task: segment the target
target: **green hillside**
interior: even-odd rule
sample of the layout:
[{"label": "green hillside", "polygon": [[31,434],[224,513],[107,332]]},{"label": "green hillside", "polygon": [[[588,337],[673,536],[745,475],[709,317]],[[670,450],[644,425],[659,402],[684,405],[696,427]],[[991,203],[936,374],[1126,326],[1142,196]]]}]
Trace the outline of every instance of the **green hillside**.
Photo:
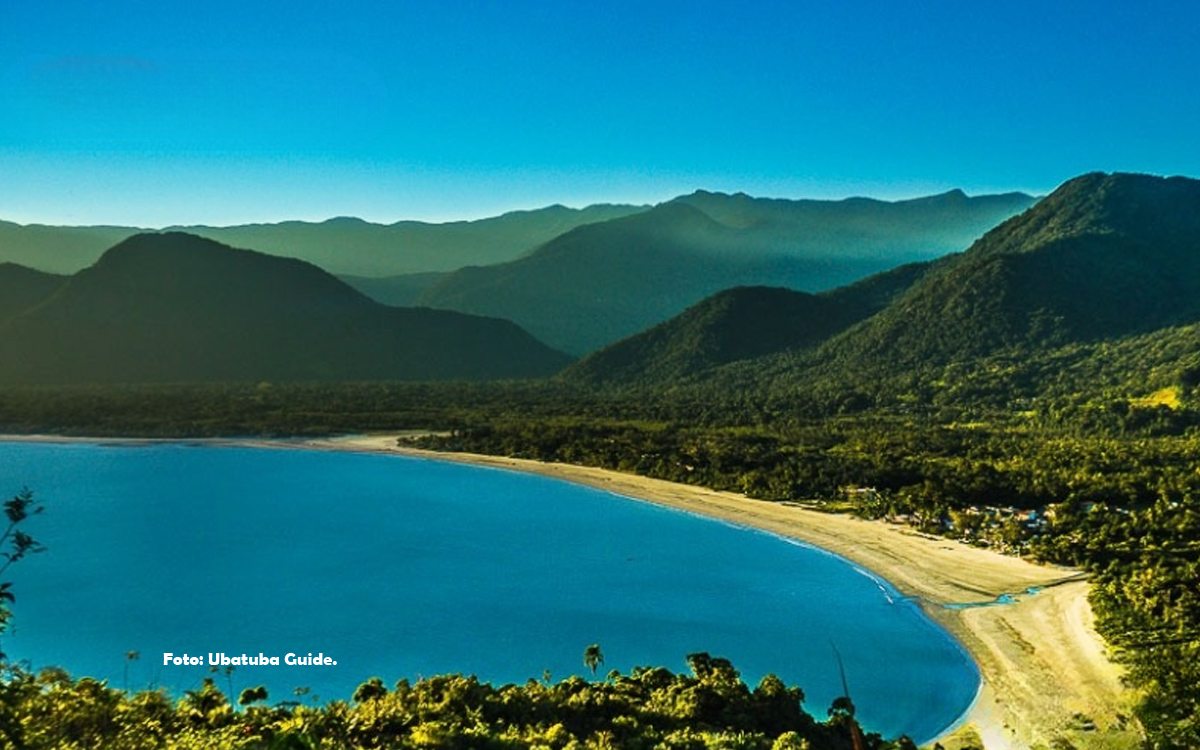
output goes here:
[{"label": "green hillside", "polygon": [[824,297],[773,287],[738,287],[710,297],[670,320],[583,359],[564,374],[568,379],[595,382],[608,380],[669,379],[697,372],[716,365],[759,356],[824,338],[842,328],[855,318],[852,308]]},{"label": "green hillside", "polygon": [[563,375],[567,381],[594,384],[670,381],[696,375],[720,365],[813,346],[880,310],[922,276],[934,263],[910,264],[872,277],[852,285],[818,295],[771,287],[741,287],[721,292],[698,303],[676,317],[586,357],[568,368]]},{"label": "green hillside", "polygon": [[801,389],[821,408],[844,402],[851,393],[859,403],[1003,407],[1051,397],[1074,403],[1094,402],[1105,393],[1126,404],[1165,388],[1186,388],[1200,368],[1200,295],[1200,181],[1121,174],[1091,174],[1067,182],[1030,211],[995,228],[964,253],[940,260],[891,304],[815,348],[779,352],[715,369],[700,388],[706,392],[751,388],[783,399]]},{"label": "green hillside", "polygon": [[824,357],[859,364],[879,363],[891,369],[974,358],[1012,348],[1044,349],[1072,342],[1110,339],[1200,320],[1200,181],[1126,174],[1090,174],[1069,181],[1027,213],[1009,220],[983,237],[964,254],[931,273],[888,310],[829,347]]},{"label": "green hillside", "polygon": [[907,266],[816,296],[775,289],[739,289],[710,297],[674,319],[584,358],[564,372],[568,381],[593,384],[691,385],[697,393],[759,392],[784,401],[803,393],[825,405],[844,403],[850,393],[860,402],[1000,405],[1049,393],[1067,398],[1074,390],[1094,397],[1098,389],[1117,388],[1127,396],[1147,395],[1159,389],[1185,386],[1200,370],[1200,251],[1200,181],[1124,174],[1090,174],[1071,180],[1028,211],[997,226],[966,251],[930,263]]},{"label": "green hillside", "polygon": [[347,380],[482,379],[547,375],[568,361],[509,322],[442,311],[392,308],[375,303],[310,263],[231,248],[184,233],[136,235],[109,250],[96,264],[68,279],[45,302],[0,324],[0,380],[11,383],[150,382],[233,380]]},{"label": "green hillside", "polygon": [[488,267],[463,269],[447,276],[419,299],[428,306],[510,318],[557,348],[582,355],[662,322],[712,294],[736,286],[777,286],[812,292],[833,288],[893,267],[963,249],[984,231],[1032,204],[1033,198],[1019,194],[969,198],[959,192],[895,203],[863,199],[839,201],[787,201],[700,192],[662,204],[642,214],[582,227],[550,241],[523,259]]}]

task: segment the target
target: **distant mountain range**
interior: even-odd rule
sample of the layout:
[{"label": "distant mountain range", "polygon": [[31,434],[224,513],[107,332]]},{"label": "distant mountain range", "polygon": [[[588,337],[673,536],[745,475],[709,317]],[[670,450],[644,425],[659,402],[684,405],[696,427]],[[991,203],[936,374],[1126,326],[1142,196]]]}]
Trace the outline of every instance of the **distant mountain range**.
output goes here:
[{"label": "distant mountain range", "polygon": [[[293,221],[224,227],[195,226],[167,228],[161,231],[182,231],[229,245],[309,261],[333,273],[374,277],[412,273],[453,270],[468,265],[489,264],[510,260],[577,226],[642,212],[647,207],[599,204],[576,210],[557,205],[535,210],[516,211],[487,219],[441,223],[403,221],[388,225],[371,223],[355,218],[337,218],[322,222]],[[152,230],[130,227],[67,227],[23,225],[0,221],[0,260],[50,272],[73,273],[95,262],[104,251],[126,238]]]},{"label": "distant mountain range", "polygon": [[886,274],[817,297],[769,289],[739,289],[712,297],[662,325],[589,356],[566,371],[566,378],[589,383],[669,383],[685,378],[722,388],[755,386],[776,389],[833,387],[932,393],[976,383],[1028,379],[1035,388],[1069,376],[1068,370],[1095,378],[1119,362],[1119,378],[1152,371],[1159,384],[1200,378],[1200,180],[1094,173],[1070,180],[1031,209],[988,232],[965,252]]},{"label": "distant mountain range", "polygon": [[[514,262],[451,272],[351,280],[374,294],[489,313],[385,306],[310,263],[240,249],[184,233],[146,233],[117,242],[95,264],[69,277],[0,262],[0,383],[149,382],[236,380],[422,380],[544,377],[561,371],[563,380],[593,386],[677,387],[840,394],[900,400],[1010,398],[1015,392],[1111,385],[1200,387],[1200,180],[1096,172],[1068,181],[1044,199],[986,232],[964,252],[897,266],[891,260],[954,238],[947,223],[966,233],[991,214],[1009,214],[1031,199],[1016,195],[971,199],[957,192],[915,201],[788,202],[698,192],[639,213],[575,227]],[[499,315],[511,315],[551,340],[579,349],[649,320],[648,326],[575,362]],[[757,282],[827,283],[882,263],[895,268],[815,294]],[[717,291],[673,316],[669,310],[708,285]]]},{"label": "distant mountain range", "polygon": [[[895,203],[856,197],[838,201],[765,199],[700,191],[655,206],[597,205],[578,210],[555,206],[475,221],[434,224],[407,221],[384,226],[350,218],[227,227],[185,227],[186,233],[282,257],[295,257],[320,266],[373,299],[389,306],[421,306],[512,320],[555,348],[580,356],[663,321],[709,295],[734,286],[767,285],[813,292],[836,287],[906,262],[931,258],[961,249],[998,222],[1028,207],[1035,199],[1019,193],[970,198],[960,191]],[[107,248],[140,231],[134,228],[21,226],[0,221],[0,259],[56,273],[71,273],[93,263]]]},{"label": "distant mountain range", "polygon": [[8,264],[0,267],[0,291],[22,289],[22,300],[6,297],[0,311],[0,382],[41,384],[123,382],[490,379],[545,376],[559,370],[569,361],[510,322],[447,311],[390,308],[372,301],[311,263],[227,247],[213,241],[181,233],[136,235],[112,247],[92,266],[70,277],[55,277]]},{"label": "distant mountain range", "polygon": [[[775,200],[700,192],[664,203],[642,213],[579,227],[551,240],[522,258],[492,266],[463,268],[444,277],[421,280],[428,288],[413,299],[419,304],[511,319],[554,347],[581,355],[657,324],[711,294],[734,286],[765,285],[812,291],[832,288],[903,263],[932,258],[962,249],[997,223],[1029,207],[1036,199],[1017,193],[974,198],[957,191],[899,203],[858,198],[839,201]],[[400,287],[409,294],[412,285]]]}]

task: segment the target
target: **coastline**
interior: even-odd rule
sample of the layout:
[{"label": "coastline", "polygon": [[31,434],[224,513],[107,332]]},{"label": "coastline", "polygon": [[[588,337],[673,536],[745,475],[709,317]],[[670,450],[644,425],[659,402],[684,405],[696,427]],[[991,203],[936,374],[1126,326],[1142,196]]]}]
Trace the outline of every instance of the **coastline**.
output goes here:
[{"label": "coastline", "polygon": [[[977,665],[982,679],[979,691],[967,712],[938,739],[948,750],[982,740],[985,750],[1026,750],[1065,736],[1079,748],[1133,748],[1140,736],[1135,727],[1126,725],[1128,697],[1121,683],[1121,669],[1108,659],[1106,645],[1095,630],[1087,595],[1090,585],[1078,570],[1041,565],[947,539],[922,534],[903,526],[814,511],[795,504],[756,501],[737,494],[590,467],[476,454],[436,452],[398,445],[396,434],[306,440],[299,444],[311,448],[392,454],[524,472],[582,484],[630,498],[766,531],[821,548],[846,559],[889,582],[899,593],[917,598],[928,615],[957,639]],[[997,596],[1013,595],[1013,603],[990,605]],[[980,605],[956,609],[946,605]],[[277,446],[298,444],[273,442]]]},{"label": "coastline", "polygon": [[[967,711],[937,739],[949,750],[981,743],[986,750],[1016,750],[1049,745],[1054,738],[1066,737],[1078,748],[1133,748],[1140,736],[1134,727],[1125,727],[1128,699],[1120,682],[1120,669],[1108,660],[1105,645],[1092,625],[1092,613],[1087,601],[1088,583],[1076,570],[1039,565],[954,541],[922,534],[903,526],[814,511],[795,504],[758,501],[740,495],[597,468],[477,454],[445,453],[397,445],[398,433],[313,439],[217,438],[190,440],[76,438],[53,436],[0,436],[0,441],[121,444],[134,445],[166,442],[290,449],[298,448],[390,454],[537,474],[593,487],[629,498],[765,531],[805,543],[839,556],[886,581],[903,595],[915,598],[930,617],[953,636],[975,662],[981,676],[981,687]],[[1013,603],[990,605],[1000,595],[1013,595]]]}]

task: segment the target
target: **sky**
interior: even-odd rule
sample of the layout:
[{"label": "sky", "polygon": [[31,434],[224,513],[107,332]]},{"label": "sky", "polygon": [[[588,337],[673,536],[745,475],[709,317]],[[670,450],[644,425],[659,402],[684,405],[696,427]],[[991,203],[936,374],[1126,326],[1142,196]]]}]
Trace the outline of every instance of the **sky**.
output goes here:
[{"label": "sky", "polygon": [[376,221],[473,218],[556,203],[655,202],[700,188],[775,197],[908,197],[958,188],[974,193],[1015,190],[1043,193],[1072,176],[1094,170],[1200,175],[1200,2],[921,1],[592,2],[402,2],[42,0],[0,0],[0,220],[67,224],[226,224],[353,215]]}]

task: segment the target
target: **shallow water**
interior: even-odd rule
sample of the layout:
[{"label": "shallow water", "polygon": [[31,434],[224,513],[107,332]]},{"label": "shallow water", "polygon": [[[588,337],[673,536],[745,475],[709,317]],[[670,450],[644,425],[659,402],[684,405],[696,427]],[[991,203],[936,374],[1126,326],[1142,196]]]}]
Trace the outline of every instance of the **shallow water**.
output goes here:
[{"label": "shallow water", "polygon": [[841,685],[830,643],[840,649],[860,719],[870,730],[927,740],[958,718],[976,694],[979,673],[957,643],[891,587],[833,555],[772,536],[543,477],[420,459],[332,452],[161,444],[140,447],[0,442],[0,491],[8,496],[26,484],[48,508],[28,528],[49,550],[10,569],[17,596],[14,627],[3,643],[10,657],[108,679],[116,687],[164,686],[176,691],[196,686],[208,669],[162,665],[164,651],[194,655],[323,652],[339,662],[327,667],[237,667],[231,676],[234,690],[265,683],[273,701],[291,699],[297,686],[322,699],[347,698],[358,683],[375,674],[386,681],[455,671],[502,683],[586,673],[580,657],[587,644],[600,643],[606,659],[602,671],[655,664],[683,670],[685,654],[702,650],[731,659],[751,684],[770,671],[805,689],[807,710],[821,718]]}]

